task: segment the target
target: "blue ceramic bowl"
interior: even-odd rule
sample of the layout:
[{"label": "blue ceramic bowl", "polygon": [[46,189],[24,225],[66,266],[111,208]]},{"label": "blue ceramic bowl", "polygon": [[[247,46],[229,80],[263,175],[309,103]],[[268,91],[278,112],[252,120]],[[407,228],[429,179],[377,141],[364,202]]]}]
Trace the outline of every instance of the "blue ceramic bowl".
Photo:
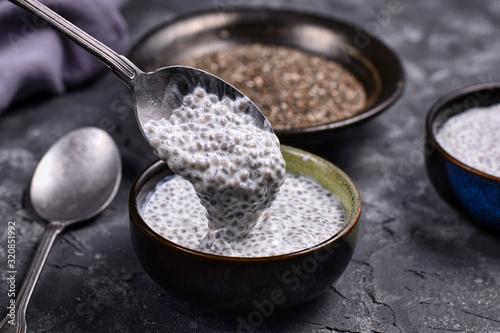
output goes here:
[{"label": "blue ceramic bowl", "polygon": [[470,217],[475,222],[486,227],[500,230],[500,178],[492,176],[468,166],[447,153],[436,139],[436,135],[444,123],[450,118],[466,110],[476,107],[485,107],[500,103],[500,83],[491,83],[468,87],[449,93],[437,101],[428,112],[426,120],[426,140],[425,145],[426,167],[428,175],[436,190],[444,200],[456,209]]}]

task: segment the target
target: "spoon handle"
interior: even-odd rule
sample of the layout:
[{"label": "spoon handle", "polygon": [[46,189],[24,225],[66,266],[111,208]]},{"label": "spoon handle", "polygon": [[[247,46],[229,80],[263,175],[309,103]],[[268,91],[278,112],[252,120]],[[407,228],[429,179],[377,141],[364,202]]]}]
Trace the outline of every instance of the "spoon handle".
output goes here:
[{"label": "spoon handle", "polygon": [[10,2],[19,6],[25,9],[36,16],[43,18],[48,23],[62,34],[74,41],[101,60],[105,64],[112,69],[112,71],[130,88],[130,84],[141,71],[129,60],[125,57],[117,53],[104,44],[88,34],[76,26],[65,19],[55,12],[39,2],[35,0],[9,0]]},{"label": "spoon handle", "polygon": [[55,222],[49,222],[44,232],[39,245],[37,249],[27,275],[20,289],[16,299],[15,325],[9,324],[11,317],[6,317],[0,324],[0,333],[14,332],[19,333],[25,333],[27,329],[26,316],[27,307],[34,289],[46,260],[56,237],[65,227],[65,223]]}]

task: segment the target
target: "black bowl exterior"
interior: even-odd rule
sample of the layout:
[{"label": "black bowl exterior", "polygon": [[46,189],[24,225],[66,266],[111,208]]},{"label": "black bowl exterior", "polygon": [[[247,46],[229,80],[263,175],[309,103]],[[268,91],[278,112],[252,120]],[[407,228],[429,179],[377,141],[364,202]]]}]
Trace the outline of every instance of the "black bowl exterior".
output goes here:
[{"label": "black bowl exterior", "polygon": [[361,113],[350,118],[315,126],[285,130],[274,130],[282,143],[295,146],[301,146],[324,142],[341,130],[372,118],[388,108],[402,95],[404,84],[404,72],[400,61],[396,54],[378,39],[364,32],[362,28],[329,17],[287,9],[257,8],[236,8],[229,12],[205,11],[179,16],[160,25],[150,32],[135,45],[128,57],[143,70],[153,70],[164,66],[177,65],[185,59],[240,44],[255,43],[288,46],[325,57],[342,65],[355,76],[364,86],[367,96],[367,105]]},{"label": "black bowl exterior", "polygon": [[141,264],[149,276],[158,284],[167,290],[179,296],[220,308],[238,311],[262,307],[276,309],[303,303],[319,295],[329,288],[341,275],[350,261],[355,245],[357,227],[352,229],[346,238],[319,248],[311,252],[297,255],[286,259],[274,258],[247,261],[236,258],[225,258],[218,260],[207,260],[202,256],[167,246],[155,240],[131,220],[130,227],[134,248]]},{"label": "black bowl exterior", "polygon": [[449,155],[439,144],[436,140],[436,134],[445,121],[457,114],[474,107],[484,107],[500,103],[500,83],[473,86],[456,91],[445,96],[434,104],[427,115],[425,147],[426,157],[426,169],[430,180],[436,190],[445,201],[457,210],[470,217],[475,222],[483,226],[495,229],[500,229],[500,178],[494,177],[469,167]]},{"label": "black bowl exterior", "polygon": [[[138,177],[132,186],[129,199],[130,209],[130,228],[133,245],[138,258],[145,270],[155,282],[167,290],[180,296],[228,310],[243,310],[262,307],[275,309],[287,307],[308,301],[325,291],[340,277],[350,261],[356,244],[358,229],[358,222],[361,211],[361,202],[356,203],[348,213],[353,222],[346,226],[334,237],[310,249],[280,256],[253,258],[225,257],[206,254],[185,248],[164,239],[147,226],[140,216],[137,208],[143,206],[148,194],[159,181],[172,173],[163,162],[158,161]],[[346,197],[348,192],[357,191],[352,184],[339,185],[344,191],[342,195]],[[289,153],[299,152],[289,148]]]}]

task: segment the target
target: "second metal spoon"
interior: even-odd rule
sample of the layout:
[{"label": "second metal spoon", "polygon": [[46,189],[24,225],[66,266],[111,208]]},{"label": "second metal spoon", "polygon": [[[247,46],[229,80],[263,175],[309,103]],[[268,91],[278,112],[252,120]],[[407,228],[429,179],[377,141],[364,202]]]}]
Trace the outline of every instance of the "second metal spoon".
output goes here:
[{"label": "second metal spoon", "polygon": [[102,211],[112,200],[117,192],[121,178],[122,169],[120,156],[117,146],[109,135],[103,130],[92,127],[85,127],[73,131],[59,139],[46,153],[36,168],[31,184],[30,195],[33,207],[39,216],[47,220],[48,224],[41,239],[28,272],[15,300],[15,312],[9,314],[0,324],[0,333],[25,333],[27,328],[26,317],[26,312],[29,301],[56,236],[69,226],[88,219]]}]

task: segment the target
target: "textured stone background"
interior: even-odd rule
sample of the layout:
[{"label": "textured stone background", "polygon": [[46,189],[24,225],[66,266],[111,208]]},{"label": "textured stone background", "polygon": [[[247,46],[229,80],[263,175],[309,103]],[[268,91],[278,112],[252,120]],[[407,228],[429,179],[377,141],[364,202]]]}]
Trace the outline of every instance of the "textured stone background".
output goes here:
[{"label": "textured stone background", "polygon": [[[425,114],[434,101],[446,92],[468,85],[500,80],[500,19],[500,2],[493,0],[477,2],[462,0],[400,0],[402,11],[379,24],[376,16],[388,8],[389,2],[362,0],[267,1],[261,0],[250,5],[282,6],[316,12],[349,21],[361,27],[377,27],[376,35],[400,55],[407,75],[406,89],[402,98],[386,112],[327,145],[309,149],[334,162],[351,176],[360,189],[364,204],[363,216],[358,245],[352,261],[342,277],[327,293],[307,304],[271,315],[256,331],[272,332],[500,332],[500,235],[476,227],[445,204],[433,190],[424,170],[422,149]],[[138,131],[134,116],[126,105],[130,97],[124,86],[111,73],[83,87],[60,97],[37,99],[15,106],[0,116],[0,280],[5,282],[7,221],[17,221],[18,288],[45,226],[30,210],[27,193],[31,177],[38,161],[53,142],[71,129],[88,125],[106,127],[120,146],[124,165],[124,177],[117,197],[106,211],[88,223],[68,231],[57,239],[28,309],[29,332],[235,332],[238,325],[237,316],[218,312],[171,296],[150,280],[137,261],[129,238],[127,203],[128,190],[134,177],[155,158]],[[221,5],[230,7],[244,4],[243,0],[194,1],[132,0],[124,10],[134,42],[150,28],[178,13]],[[7,301],[6,283],[2,282],[0,292],[1,317],[5,312]]]}]

